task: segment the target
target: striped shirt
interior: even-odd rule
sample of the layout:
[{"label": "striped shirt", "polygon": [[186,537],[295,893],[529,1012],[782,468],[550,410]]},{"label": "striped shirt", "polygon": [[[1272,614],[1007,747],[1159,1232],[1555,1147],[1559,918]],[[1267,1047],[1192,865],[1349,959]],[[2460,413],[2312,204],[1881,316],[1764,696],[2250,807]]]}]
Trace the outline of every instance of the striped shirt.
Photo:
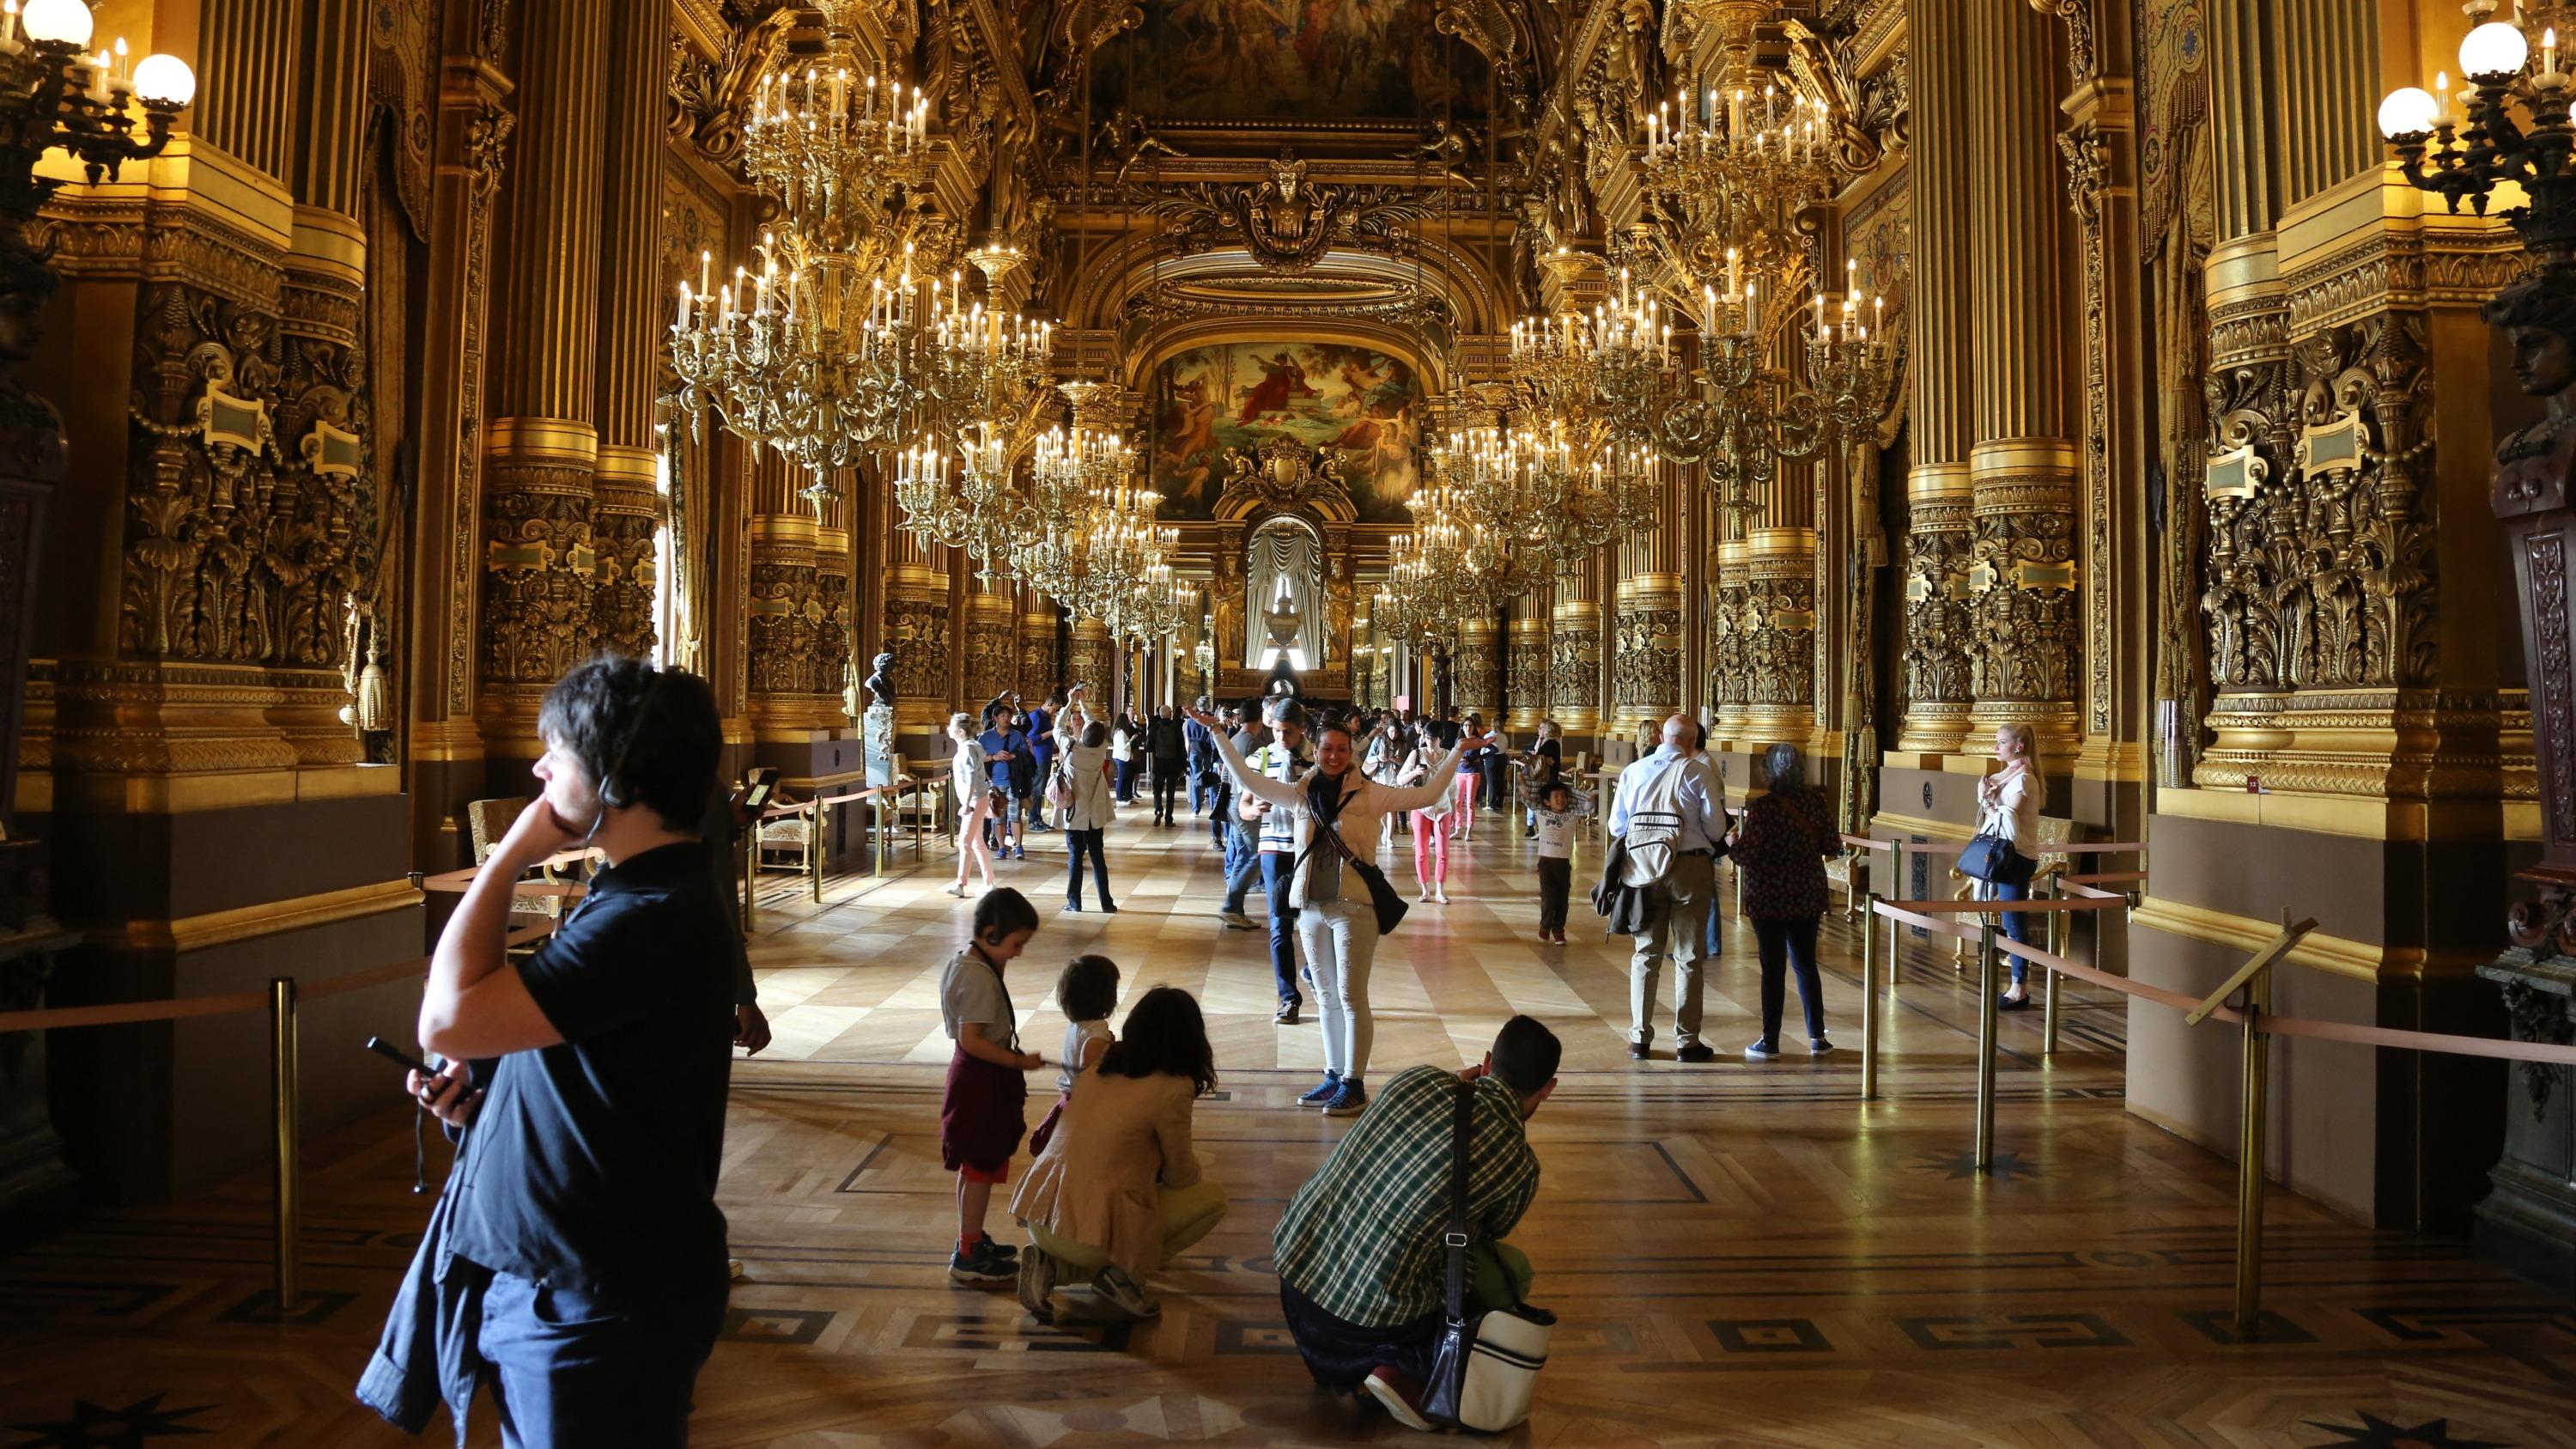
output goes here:
[{"label": "striped shirt", "polygon": [[[1292,783],[1300,779],[1311,764],[1304,751],[1292,752],[1285,746],[1274,741],[1249,754],[1247,762],[1253,770],[1270,778]],[[1298,850],[1294,819],[1289,811],[1274,809],[1260,819],[1258,830],[1259,851],[1295,855]]]},{"label": "striped shirt", "polygon": [[[1385,1328],[1412,1322],[1444,1306],[1446,1262],[1442,1240],[1451,1207],[1456,1075],[1438,1068],[1420,1065],[1397,1074],[1376,1096],[1320,1170],[1295,1193],[1274,1233],[1274,1261],[1278,1275],[1325,1312],[1360,1327]],[[1477,1079],[1468,1214],[1471,1240],[1498,1242],[1519,1222],[1537,1192],[1540,1166],[1527,1142],[1519,1105],[1506,1083],[1490,1076]]]}]

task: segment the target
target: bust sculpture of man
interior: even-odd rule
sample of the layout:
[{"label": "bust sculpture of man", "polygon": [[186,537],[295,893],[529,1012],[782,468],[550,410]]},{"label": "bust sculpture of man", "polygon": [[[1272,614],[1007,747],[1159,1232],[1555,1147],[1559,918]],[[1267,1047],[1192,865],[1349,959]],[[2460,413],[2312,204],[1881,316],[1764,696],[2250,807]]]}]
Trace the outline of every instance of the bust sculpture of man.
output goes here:
[{"label": "bust sculpture of man", "polygon": [[870,695],[872,703],[892,707],[895,701],[896,687],[892,674],[895,658],[894,652],[890,648],[875,656],[871,663],[871,671],[864,684]]}]

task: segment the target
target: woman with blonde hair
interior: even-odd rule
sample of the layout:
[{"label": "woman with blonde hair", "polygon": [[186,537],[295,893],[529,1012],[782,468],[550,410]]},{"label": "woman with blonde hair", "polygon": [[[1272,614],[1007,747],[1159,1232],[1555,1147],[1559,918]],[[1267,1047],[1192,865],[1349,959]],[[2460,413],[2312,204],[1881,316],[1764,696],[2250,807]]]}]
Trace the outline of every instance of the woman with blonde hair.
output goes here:
[{"label": "woman with blonde hair", "polygon": [[984,831],[994,793],[989,780],[988,756],[973,727],[973,717],[961,711],[951,715],[946,731],[957,746],[952,759],[952,784],[960,815],[957,876],[947,893],[959,897],[966,896],[969,860],[979,864],[984,890],[992,890],[992,848],[985,842]]},{"label": "woman with blonde hair", "polygon": [[[2003,768],[1984,777],[1979,785],[1980,814],[1977,833],[1999,835],[2007,845],[2005,868],[1988,886],[1983,898],[1998,900],[2024,900],[2037,863],[2035,856],[2039,814],[2046,802],[2046,783],[2037,766],[2035,730],[2026,722],[1999,724],[1994,735],[1994,751]],[[2023,1010],[2028,1004],[2027,961],[2015,954],[2011,958],[2011,985],[1997,1002],[2001,1011]],[[2001,916],[2002,930],[2013,942],[2030,945],[2029,913],[2007,913]]]}]

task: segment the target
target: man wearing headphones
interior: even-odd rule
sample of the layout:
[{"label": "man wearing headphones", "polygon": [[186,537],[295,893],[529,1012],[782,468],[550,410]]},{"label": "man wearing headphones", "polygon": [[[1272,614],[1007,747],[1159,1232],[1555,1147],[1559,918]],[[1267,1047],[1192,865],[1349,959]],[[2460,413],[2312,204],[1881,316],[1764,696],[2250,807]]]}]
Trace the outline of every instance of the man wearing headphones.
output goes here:
[{"label": "man wearing headphones", "polygon": [[[540,713],[542,797],[523,811],[463,896],[433,955],[419,1018],[419,1041],[451,1062],[415,1090],[423,1104],[466,1132],[445,1195],[437,1280],[481,1300],[442,1314],[440,1362],[465,1365],[493,1388],[507,1445],[684,1445],[692,1385],[719,1331],[727,1297],[725,1219],[714,1203],[736,1022],[732,919],[697,829],[717,775],[719,714],[702,679],[608,657],[575,668],[547,692]],[[588,843],[607,857],[584,898],[535,956],[513,964],[504,949],[512,882],[556,852]]]}]

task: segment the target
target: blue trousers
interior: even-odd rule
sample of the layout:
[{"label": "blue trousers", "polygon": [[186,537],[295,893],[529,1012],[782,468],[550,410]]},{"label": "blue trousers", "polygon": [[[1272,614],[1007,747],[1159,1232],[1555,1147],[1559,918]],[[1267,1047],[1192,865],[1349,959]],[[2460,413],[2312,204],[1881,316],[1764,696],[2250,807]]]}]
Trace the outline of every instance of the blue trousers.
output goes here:
[{"label": "blue trousers", "polygon": [[[2031,946],[2030,913],[2007,913],[2000,916],[2002,933],[2017,944]],[[1990,886],[1992,900],[2020,900],[2028,898],[2028,885],[1993,882]],[[2009,962],[2012,983],[2024,983],[2028,971],[2028,962],[2019,956],[2005,953]]]},{"label": "blue trousers", "polygon": [[1239,821],[1221,821],[1215,823],[1222,829],[1226,875],[1225,909],[1232,912],[1242,912],[1246,894],[1258,869],[1257,842],[1251,830]]},{"label": "blue trousers", "polygon": [[1278,996],[1281,1001],[1302,1001],[1295,956],[1295,914],[1289,905],[1294,857],[1283,852],[1267,852],[1258,855],[1269,907],[1269,944]]},{"label": "blue trousers", "polygon": [[726,1286],[721,1276],[699,1291],[659,1290],[651,1308],[611,1307],[593,1294],[496,1272],[486,1292],[477,1343],[483,1381],[493,1390],[505,1446],[512,1449],[673,1449],[687,1444],[693,1385],[722,1325]]}]

